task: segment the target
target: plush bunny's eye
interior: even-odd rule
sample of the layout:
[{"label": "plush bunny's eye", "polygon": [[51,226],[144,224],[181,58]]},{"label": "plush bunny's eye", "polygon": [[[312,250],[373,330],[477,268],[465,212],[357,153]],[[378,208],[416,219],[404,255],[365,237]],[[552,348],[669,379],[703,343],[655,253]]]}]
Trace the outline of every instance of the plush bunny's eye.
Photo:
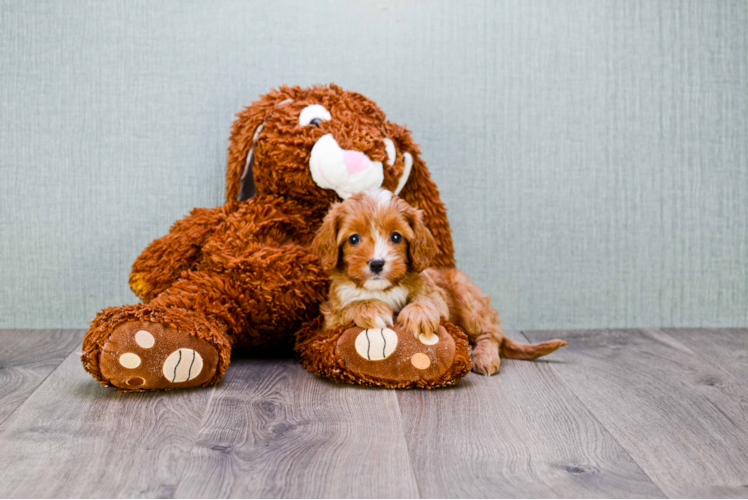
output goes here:
[{"label": "plush bunny's eye", "polygon": [[331,120],[331,115],[327,109],[323,106],[318,104],[314,104],[306,107],[302,110],[299,116],[299,125],[302,126],[313,125],[318,126],[323,121]]}]

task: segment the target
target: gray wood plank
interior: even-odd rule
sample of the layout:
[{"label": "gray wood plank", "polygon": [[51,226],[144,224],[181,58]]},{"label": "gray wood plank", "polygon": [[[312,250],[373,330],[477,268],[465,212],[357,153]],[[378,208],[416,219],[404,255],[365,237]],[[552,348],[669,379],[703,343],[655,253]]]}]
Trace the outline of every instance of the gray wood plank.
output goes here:
[{"label": "gray wood plank", "polygon": [[0,497],[170,497],[182,472],[214,388],[166,392],[122,394],[110,389],[104,389],[83,370],[78,353],[72,353],[0,427]]},{"label": "gray wood plank", "polygon": [[[608,330],[594,331],[562,332],[569,346],[558,352],[554,368],[570,386],[575,393],[662,490],[670,497],[745,497],[748,493],[748,397],[744,382],[710,364],[672,336],[656,330]],[[557,336],[560,332],[526,332],[531,341],[541,341]]]},{"label": "gray wood plank", "polygon": [[748,381],[748,329],[730,328],[732,329],[660,329],[664,332],[685,345],[697,354],[715,366],[733,375],[744,382]]},{"label": "gray wood plank", "polygon": [[[454,388],[435,391],[407,391],[398,394],[414,469],[421,494],[426,497],[663,497],[662,493],[576,397],[551,367],[556,363],[503,360],[500,374],[492,377],[470,374]],[[546,359],[557,359],[555,352]],[[517,333],[509,335],[520,340]]]},{"label": "gray wood plank", "polygon": [[175,493],[175,497],[417,497],[418,492],[411,468],[394,391],[334,384],[314,376],[293,360],[238,360],[233,362],[216,393],[183,477]]},{"label": "gray wood plank", "polygon": [[0,400],[0,424],[4,421],[44,380],[71,352],[81,345],[84,330],[18,330],[0,330]]}]

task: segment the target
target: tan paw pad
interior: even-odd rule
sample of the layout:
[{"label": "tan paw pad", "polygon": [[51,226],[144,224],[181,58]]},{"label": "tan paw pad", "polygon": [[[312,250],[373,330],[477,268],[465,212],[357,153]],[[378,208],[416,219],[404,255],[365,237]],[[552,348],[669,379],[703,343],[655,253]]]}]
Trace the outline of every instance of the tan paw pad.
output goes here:
[{"label": "tan paw pad", "polygon": [[388,328],[382,329],[368,329],[360,332],[355,341],[355,348],[357,353],[365,359],[372,361],[378,361],[383,360],[390,356],[395,350],[397,346],[398,340],[397,334],[392,330]]},{"label": "tan paw pad", "polygon": [[179,383],[194,379],[199,375],[203,367],[203,360],[201,355],[195,350],[186,348],[181,348],[169,354],[163,365],[163,374],[171,383]]},{"label": "tan paw pad", "polygon": [[145,349],[149,349],[154,346],[155,342],[154,336],[149,332],[145,330],[139,330],[135,335],[135,341],[140,347]]},{"label": "tan paw pad", "polygon": [[439,338],[437,334],[435,333],[430,334],[432,335],[419,334],[418,338],[421,343],[425,345],[434,345],[438,343],[439,342]]},{"label": "tan paw pad", "polygon": [[428,355],[423,353],[415,353],[411,358],[411,363],[414,368],[421,370],[425,370],[431,365],[431,361]]},{"label": "tan paw pad", "polygon": [[136,354],[129,352],[122,354],[119,358],[119,364],[125,368],[134,369],[141,365],[141,358]]}]

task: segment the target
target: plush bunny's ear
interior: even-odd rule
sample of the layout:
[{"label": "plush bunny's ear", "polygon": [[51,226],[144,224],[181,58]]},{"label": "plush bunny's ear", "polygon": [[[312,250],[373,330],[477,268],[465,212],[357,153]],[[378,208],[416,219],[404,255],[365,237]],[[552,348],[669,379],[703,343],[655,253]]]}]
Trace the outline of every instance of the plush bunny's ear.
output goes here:
[{"label": "plush bunny's ear", "polygon": [[247,155],[247,157],[244,170],[240,178],[240,186],[239,193],[237,197],[238,201],[246,200],[253,197],[256,192],[256,187],[254,181],[253,171],[254,155],[254,146],[260,133],[264,127],[264,123],[261,123],[255,131],[252,140],[252,145]]},{"label": "plush bunny's ear", "polygon": [[403,155],[404,169],[395,191],[398,196],[414,207],[419,208],[423,212],[422,221],[430,231],[437,244],[436,252],[431,261],[432,267],[445,268],[455,268],[451,231],[447,217],[445,208],[436,185],[431,178],[428,168],[420,156],[420,151],[417,145],[412,140],[410,132],[404,127],[391,122],[387,122],[387,129],[397,150]]},{"label": "plush bunny's ear", "polygon": [[414,235],[409,244],[408,249],[408,253],[410,264],[415,272],[420,273],[429,266],[437,251],[437,245],[435,240],[429,229],[424,225],[422,212],[412,207],[408,207],[407,212],[407,217]]},{"label": "plush bunny's ear", "polygon": [[337,238],[342,214],[341,203],[334,203],[325,217],[322,224],[315,237],[312,244],[312,249],[319,259],[322,267],[325,272],[331,271],[338,265],[340,256],[340,249],[338,245]]},{"label": "plush bunny's ear", "polygon": [[226,193],[226,202],[247,200],[254,196],[256,192],[253,173],[253,168],[255,160],[255,147],[267,119],[276,107],[292,101],[288,96],[289,89],[282,86],[280,90],[271,92],[239,113],[232,127],[229,150],[226,178],[227,182]]}]

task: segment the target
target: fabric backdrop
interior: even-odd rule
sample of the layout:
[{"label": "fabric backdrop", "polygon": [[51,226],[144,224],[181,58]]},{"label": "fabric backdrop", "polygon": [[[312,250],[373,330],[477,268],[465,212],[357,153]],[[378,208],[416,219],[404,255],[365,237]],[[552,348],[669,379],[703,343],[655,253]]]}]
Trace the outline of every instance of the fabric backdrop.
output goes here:
[{"label": "fabric backdrop", "polygon": [[304,1],[2,1],[0,14],[0,327],[83,327],[103,307],[137,301],[127,286],[129,268],[139,251],[194,207],[222,204],[229,129],[235,113],[275,85],[335,82],[375,99],[392,120],[411,127],[448,207],[459,263],[491,296],[509,329],[660,326],[748,326],[748,21],[746,0],[602,1]]}]

